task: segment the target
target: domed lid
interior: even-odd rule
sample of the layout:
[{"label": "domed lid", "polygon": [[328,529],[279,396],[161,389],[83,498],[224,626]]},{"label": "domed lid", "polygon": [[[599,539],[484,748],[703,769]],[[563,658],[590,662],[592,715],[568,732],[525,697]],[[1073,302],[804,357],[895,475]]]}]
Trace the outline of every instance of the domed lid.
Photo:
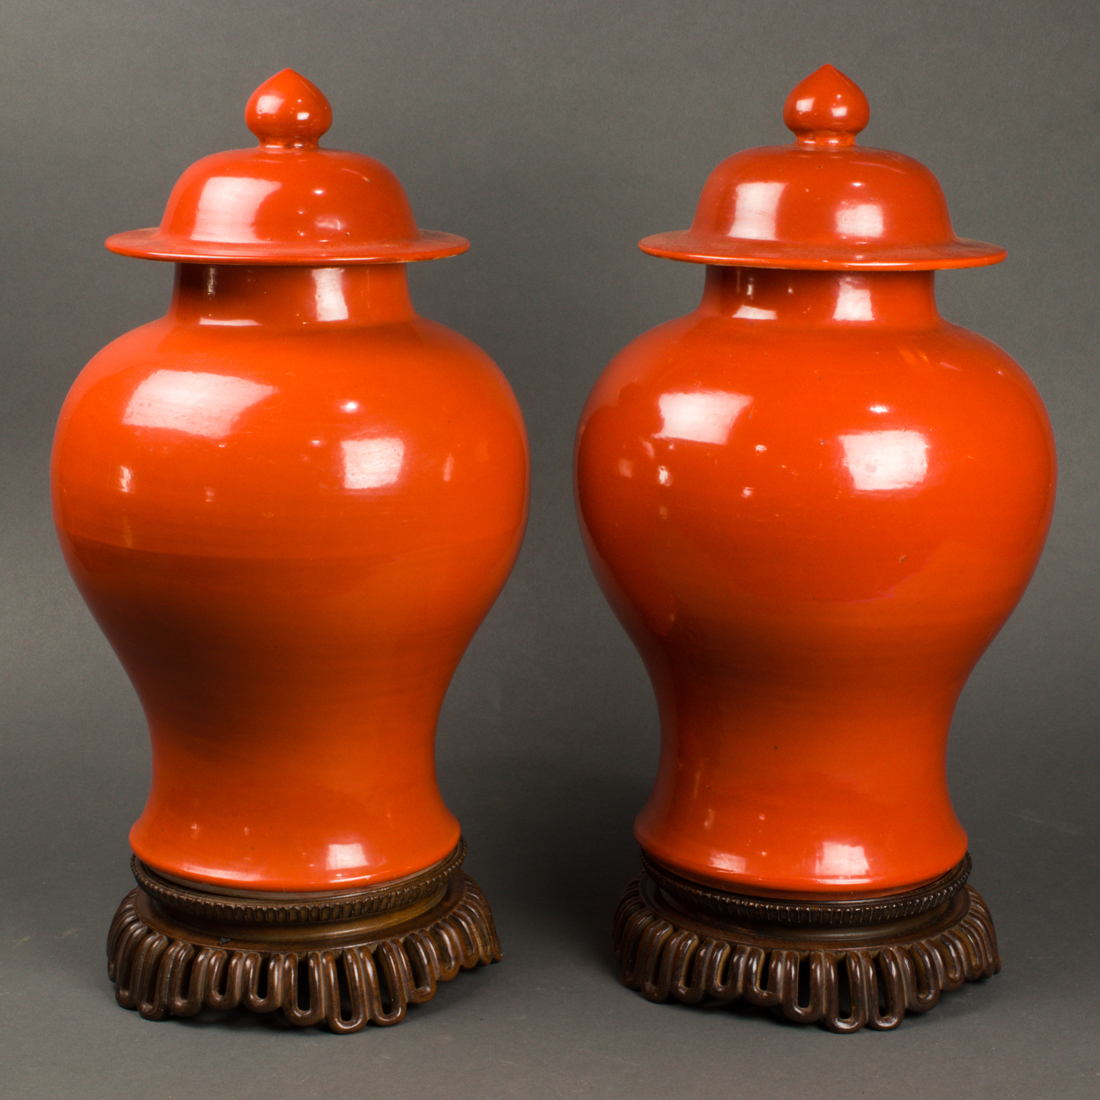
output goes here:
[{"label": "domed lid", "polygon": [[360,154],[319,148],[318,141],[332,123],[332,109],[320,90],[293,70],[285,69],[257,88],[247,103],[244,120],[260,142],[256,148],[223,152],[201,159],[185,171],[171,193],[160,227],[116,234],[106,241],[107,248],[122,255],[181,262],[299,265],[340,265],[424,260],[459,254],[470,247],[466,239],[449,234],[419,230],[402,186],[393,173],[377,160]]},{"label": "domed lid", "polygon": [[867,124],[870,112],[867,99],[855,83],[828,64],[801,82],[789,95],[784,108],[784,122],[795,135],[794,144],[750,149],[728,158],[712,172],[703,189],[691,229],[646,237],[639,246],[649,254],[696,263],[801,269],[888,269],[911,270],[971,267],[999,262],[1006,254],[999,246],[955,237],[942,191],[934,175],[916,160],[895,152],[856,146],[855,137]]}]

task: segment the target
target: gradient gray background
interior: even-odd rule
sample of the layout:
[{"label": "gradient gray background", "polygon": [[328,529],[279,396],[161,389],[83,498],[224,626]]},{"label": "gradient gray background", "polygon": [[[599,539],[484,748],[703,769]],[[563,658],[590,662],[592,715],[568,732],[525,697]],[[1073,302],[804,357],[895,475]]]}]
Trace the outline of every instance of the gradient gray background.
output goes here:
[{"label": "gradient gray background", "polygon": [[[1097,840],[1098,500],[1095,456],[1100,32],[1094,3],[773,2],[276,2],[245,5],[6,0],[2,8],[2,420],[0,848],[0,1094],[37,1097],[223,1096],[689,1097],[1093,1097],[1100,1095]],[[686,226],[709,169],[738,148],[788,140],[780,115],[788,89],[823,62],[834,63],[864,87],[873,110],[864,141],[913,154],[940,176],[959,233],[1007,245],[1007,264],[938,278],[943,314],[997,341],[1025,366],[1048,404],[1061,452],[1060,498],[1046,553],[1024,602],[973,675],[956,715],[950,758],[952,790],[999,933],[1005,969],[892,1032],[836,1036],[735,1009],[651,1005],[619,984],[608,945],[612,907],[638,863],[630,825],[654,774],[657,725],[648,681],[590,576],[572,517],[571,436],[586,393],[607,360],[634,335],[697,304],[702,269],[644,257],[634,246],[643,234]],[[101,247],[109,232],[155,224],[177,174],[201,154],[250,144],[242,106],[259,81],[290,64],[326,91],[336,115],[326,144],[374,154],[399,173],[421,225],[470,237],[468,256],[411,268],[417,307],[484,346],[511,379],[527,419],[533,456],[532,519],[517,570],[458,671],[441,719],[438,755],[442,787],[470,842],[469,868],[490,897],[506,952],[503,964],[460,976],[398,1027],[341,1038],[245,1016],[152,1024],[115,1006],[105,971],[105,932],[129,886],[127,831],[148,789],[148,747],[142,716],[124,676],[69,581],[54,543],[47,496],[48,451],[57,409],[83,362],[117,334],[164,312],[171,266],[120,259]]]}]

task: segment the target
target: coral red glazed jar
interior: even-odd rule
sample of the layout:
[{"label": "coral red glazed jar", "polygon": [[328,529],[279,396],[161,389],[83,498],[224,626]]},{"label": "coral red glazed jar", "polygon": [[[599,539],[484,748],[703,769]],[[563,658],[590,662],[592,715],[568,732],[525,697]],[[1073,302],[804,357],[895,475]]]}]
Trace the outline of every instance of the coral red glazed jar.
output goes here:
[{"label": "coral red glazed jar", "polygon": [[465,845],[436,784],[433,747],[438,711],[460,656],[506,580],[520,546],[527,512],[528,453],[520,410],[502,373],[475,344],[413,312],[404,264],[457,254],[469,247],[463,238],[418,230],[400,183],[378,160],[317,147],[332,118],[328,101],[309,81],[286,69],[256,90],[245,113],[259,146],[207,157],[184,172],[158,228],[120,234],[107,241],[113,252],[177,263],[169,313],[109,344],[79,375],[61,411],[53,452],[53,505],[61,545],[74,580],[126,669],[147,713],[154,773],[147,806],[130,833],[138,888],[123,901],[109,936],[109,963],[119,1002],[153,1019],[239,1005],[345,1031],[398,1020],[460,969],[500,957],[491,916],[479,889],[460,871]]},{"label": "coral red glazed jar", "polygon": [[663,741],[656,784],[635,825],[645,870],[619,903],[615,937],[626,983],[653,1000],[741,997],[838,1030],[897,1026],[906,1011],[930,1009],[944,991],[999,968],[988,909],[968,883],[967,839],[949,800],[944,753],[953,708],[970,671],[1019,600],[1038,561],[1054,502],[1055,452],[1042,401],[1018,365],[991,342],[941,319],[934,300],[934,270],[997,263],[1004,250],[955,236],[940,187],[930,172],[912,159],[854,142],[868,118],[867,100],[853,82],[827,65],[792,91],[783,114],[794,144],[743,152],[724,161],[708,178],[691,229],[644,239],[646,253],[707,265],[700,308],[638,337],[603,372],[584,410],[576,448],[576,495],[587,550],[604,592],[645,660],[658,700]]}]

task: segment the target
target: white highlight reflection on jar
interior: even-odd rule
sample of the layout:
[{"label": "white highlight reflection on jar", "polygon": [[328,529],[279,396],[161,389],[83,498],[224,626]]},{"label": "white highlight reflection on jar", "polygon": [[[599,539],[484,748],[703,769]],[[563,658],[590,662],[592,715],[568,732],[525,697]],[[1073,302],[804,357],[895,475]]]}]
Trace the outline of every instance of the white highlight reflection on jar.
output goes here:
[{"label": "white highlight reflection on jar", "polygon": [[870,321],[875,320],[870,289],[862,277],[844,276],[839,280],[837,296],[833,312],[833,321]]},{"label": "white highlight reflection on jar", "polygon": [[818,876],[832,878],[855,878],[864,877],[871,871],[863,845],[852,845],[824,840],[820,845],[815,864],[815,872]]},{"label": "white highlight reflection on jar", "polygon": [[750,396],[722,391],[698,390],[699,391],[666,393],[661,395],[658,402],[662,423],[661,429],[653,438],[717,444],[726,443],[737,417],[753,402]]},{"label": "white highlight reflection on jar", "polygon": [[736,189],[734,218],[729,233],[730,237],[757,240],[774,240],[776,236],[778,209],[781,194],[787,186],[786,182],[756,181],[739,184]]},{"label": "white highlight reflection on jar", "polygon": [[133,426],[174,430],[213,439],[225,438],[230,434],[236,421],[247,409],[276,392],[275,387],[232,376],[193,371],[156,370],[139,384],[131,396],[123,415],[123,423]]},{"label": "white highlight reflection on jar", "polygon": [[254,216],[263,200],[280,188],[279,182],[248,177],[216,176],[205,181],[196,207],[195,220],[191,235],[196,240],[215,242],[235,242],[242,238],[254,242],[260,242],[253,223],[246,215]]},{"label": "white highlight reflection on jar", "polygon": [[913,487],[921,483],[926,477],[928,465],[928,441],[922,433],[910,430],[887,430],[882,431],[850,433],[839,437],[844,450],[844,461],[857,491],[868,492],[889,491]]},{"label": "white highlight reflection on jar", "polygon": [[312,278],[314,286],[316,317],[320,321],[340,321],[349,319],[349,309],[344,290],[344,270],[339,268],[317,268],[312,270]]},{"label": "white highlight reflection on jar", "polygon": [[326,853],[326,869],[336,871],[347,868],[360,868],[366,863],[366,855],[362,843],[339,844],[333,843],[328,845]]},{"label": "white highlight reflection on jar", "polygon": [[372,437],[342,441],[341,446],[343,454],[344,476],[343,481],[346,488],[356,490],[379,488],[394,484],[400,477],[404,460],[404,442],[398,437]]},{"label": "white highlight reflection on jar", "polygon": [[840,207],[836,215],[836,228],[839,235],[860,240],[877,239],[883,235],[884,227],[883,209],[877,204],[851,204]]}]

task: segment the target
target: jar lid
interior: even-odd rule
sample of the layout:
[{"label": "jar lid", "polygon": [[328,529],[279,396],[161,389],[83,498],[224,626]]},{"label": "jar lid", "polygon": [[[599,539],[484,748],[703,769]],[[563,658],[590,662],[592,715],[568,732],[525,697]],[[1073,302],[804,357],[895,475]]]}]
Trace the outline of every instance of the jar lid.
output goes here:
[{"label": "jar lid", "polygon": [[895,152],[857,146],[854,137],[866,126],[870,113],[867,98],[853,81],[828,64],[801,82],[788,96],[782,118],[796,138],[792,145],[755,148],[730,156],[712,172],[703,189],[691,229],[646,237],[639,246],[649,254],[696,263],[800,269],[874,269],[919,270],[981,266],[1002,261],[1006,251],[999,246],[955,237],[943,193],[934,175],[916,160]]},{"label": "jar lid", "polygon": [[160,227],[116,234],[106,241],[107,248],[122,255],[179,262],[326,266],[428,260],[466,252],[470,242],[455,235],[419,230],[400,182],[382,162],[360,154],[317,147],[332,122],[332,110],[322,91],[292,69],[285,69],[257,88],[247,103],[244,120],[260,142],[257,148],[228,151],[203,158],[185,170],[171,193]]}]

